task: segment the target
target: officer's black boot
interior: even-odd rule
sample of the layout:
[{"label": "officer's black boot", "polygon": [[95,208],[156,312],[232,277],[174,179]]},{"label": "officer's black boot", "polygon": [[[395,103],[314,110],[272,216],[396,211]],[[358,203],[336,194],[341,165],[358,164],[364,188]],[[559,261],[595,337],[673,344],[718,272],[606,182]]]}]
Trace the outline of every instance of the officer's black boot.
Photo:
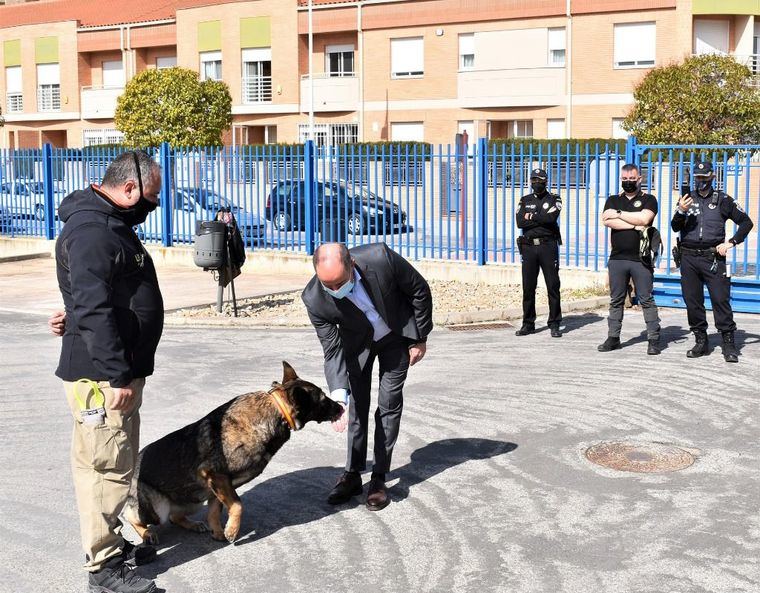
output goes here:
[{"label": "officer's black boot", "polygon": [[738,363],[738,352],[735,345],[734,336],[734,331],[722,332],[723,341],[721,346],[725,362]]},{"label": "officer's black boot", "polygon": [[649,339],[648,344],[647,355],[659,355],[661,352],[661,347],[659,339]]},{"label": "officer's black boot", "polygon": [[550,326],[550,331],[551,337],[558,338],[562,337],[562,332],[558,324],[553,324]]},{"label": "officer's black boot", "polygon": [[605,342],[598,346],[598,351],[603,352],[607,352],[621,348],[621,345],[619,337],[608,337]]},{"label": "officer's black boot", "polygon": [[523,336],[535,333],[535,326],[532,324],[523,323],[522,327],[514,333],[517,336]]},{"label": "officer's black boot", "polygon": [[697,358],[707,354],[708,352],[708,339],[706,331],[695,331],[695,343],[694,347],[687,352],[687,358]]}]

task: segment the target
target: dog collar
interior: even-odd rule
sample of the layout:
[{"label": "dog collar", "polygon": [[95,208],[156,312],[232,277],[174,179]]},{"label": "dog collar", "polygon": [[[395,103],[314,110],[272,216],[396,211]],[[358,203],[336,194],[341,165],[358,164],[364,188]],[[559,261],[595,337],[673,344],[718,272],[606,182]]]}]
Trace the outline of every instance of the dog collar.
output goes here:
[{"label": "dog collar", "polygon": [[274,388],[268,392],[272,397],[277,407],[291,429],[294,431],[298,430],[291,413],[290,412],[284,402],[282,397],[277,393],[281,391],[279,388]]}]

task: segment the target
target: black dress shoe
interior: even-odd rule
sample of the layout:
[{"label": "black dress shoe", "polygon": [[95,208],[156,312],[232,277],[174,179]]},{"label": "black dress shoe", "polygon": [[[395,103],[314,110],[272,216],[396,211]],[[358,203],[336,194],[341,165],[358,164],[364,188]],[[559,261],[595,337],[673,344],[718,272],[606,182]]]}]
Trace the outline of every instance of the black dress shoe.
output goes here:
[{"label": "black dress shoe", "polygon": [[550,329],[551,337],[556,338],[561,338],[563,334],[559,327],[560,326],[550,326]]},{"label": "black dress shoe", "polygon": [[605,342],[598,346],[598,351],[603,352],[608,352],[614,350],[621,349],[621,344],[620,339],[615,337],[608,337]]},{"label": "black dress shoe", "polygon": [[327,500],[329,504],[341,504],[349,501],[354,496],[361,494],[363,490],[361,477],[358,473],[346,471],[342,475],[329,494]]},{"label": "black dress shoe", "polygon": [[390,503],[390,499],[388,495],[384,480],[378,477],[373,477],[369,483],[366,504],[367,508],[372,511],[378,511],[384,509]]},{"label": "black dress shoe", "polygon": [[533,325],[523,324],[521,328],[515,332],[516,337],[517,336],[523,336],[535,333],[535,328]]}]

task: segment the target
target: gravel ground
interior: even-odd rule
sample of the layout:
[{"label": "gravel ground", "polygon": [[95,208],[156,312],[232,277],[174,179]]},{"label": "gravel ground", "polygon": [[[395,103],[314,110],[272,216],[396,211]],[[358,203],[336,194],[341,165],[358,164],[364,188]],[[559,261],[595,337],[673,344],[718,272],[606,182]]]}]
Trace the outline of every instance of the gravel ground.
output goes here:
[{"label": "gravel ground", "polygon": [[[520,307],[522,302],[522,287],[518,285],[490,285],[467,283],[452,281],[430,281],[436,311],[455,312],[463,312]],[[255,319],[262,322],[272,322],[278,325],[305,326],[310,324],[300,297],[300,290],[285,293],[238,300],[238,311],[239,317]],[[226,303],[222,313],[217,313],[215,305],[199,308],[181,309],[170,314],[169,317],[202,318],[232,316],[232,304]],[[606,294],[602,288],[583,290],[562,290],[562,301],[566,302],[600,296]],[[547,304],[546,288],[541,285],[537,291],[537,306]]]}]

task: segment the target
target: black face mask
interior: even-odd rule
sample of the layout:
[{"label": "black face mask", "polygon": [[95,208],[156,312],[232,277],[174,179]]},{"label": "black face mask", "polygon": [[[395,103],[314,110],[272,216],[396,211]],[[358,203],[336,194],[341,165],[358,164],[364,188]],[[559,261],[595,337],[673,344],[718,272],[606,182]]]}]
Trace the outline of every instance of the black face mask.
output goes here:
[{"label": "black face mask", "polygon": [[709,193],[712,187],[712,182],[713,182],[712,178],[703,179],[697,178],[695,182],[697,191],[700,193],[705,194]]},{"label": "black face mask", "polygon": [[541,181],[536,181],[531,183],[531,187],[533,191],[536,195],[540,195],[544,193],[546,190],[547,185],[545,182]]},{"label": "black face mask", "polygon": [[147,216],[157,208],[158,204],[147,199],[144,195],[142,179],[137,153],[136,150],[133,154],[138,181],[138,185],[140,193],[140,197],[133,209],[133,224],[136,225],[142,224],[146,220]]},{"label": "black face mask", "polygon": [[631,180],[622,180],[622,186],[623,190],[627,193],[635,193],[638,189],[638,182]]}]

